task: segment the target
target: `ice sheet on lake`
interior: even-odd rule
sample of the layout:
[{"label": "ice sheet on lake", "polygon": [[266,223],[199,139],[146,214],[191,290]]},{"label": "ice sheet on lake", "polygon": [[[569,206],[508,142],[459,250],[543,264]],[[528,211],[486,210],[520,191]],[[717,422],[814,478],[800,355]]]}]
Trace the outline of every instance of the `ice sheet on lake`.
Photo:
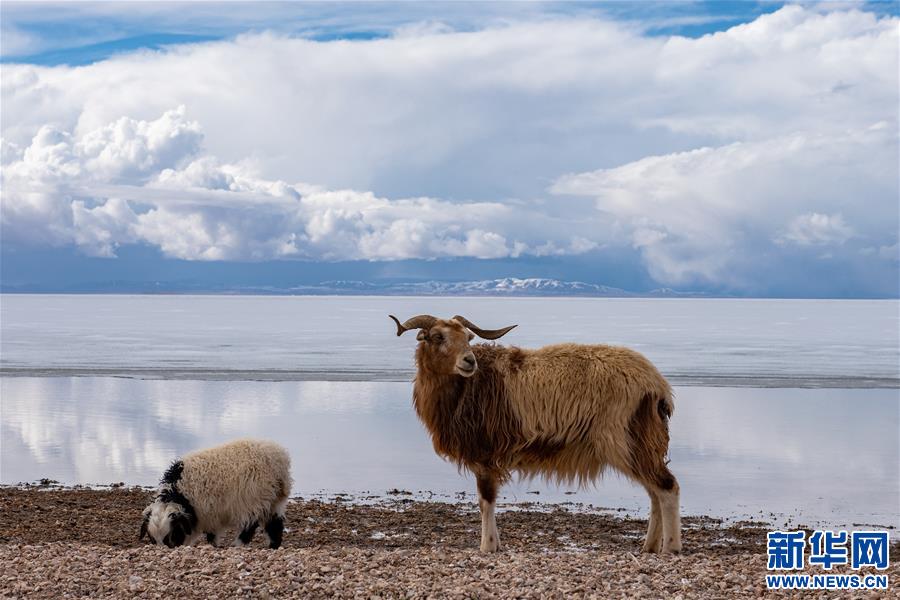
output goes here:
[{"label": "ice sheet on lake", "polygon": [[3,295],[0,299],[0,375],[110,375],[168,379],[285,380],[361,380],[408,381],[412,375],[413,335],[397,338],[388,313],[404,318],[421,313],[449,316],[461,313],[487,329],[518,322],[519,326],[502,340],[526,348],[565,341],[627,345],[647,355],[673,382],[706,385],[741,385],[787,387],[900,387],[899,301],[690,299],[352,297],[33,295]]}]

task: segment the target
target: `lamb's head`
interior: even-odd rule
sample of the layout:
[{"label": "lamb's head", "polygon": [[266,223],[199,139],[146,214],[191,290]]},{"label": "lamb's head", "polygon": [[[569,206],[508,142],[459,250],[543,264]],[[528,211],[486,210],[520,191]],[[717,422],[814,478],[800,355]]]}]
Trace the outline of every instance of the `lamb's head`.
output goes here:
[{"label": "lamb's head", "polygon": [[170,489],[163,489],[150,505],[144,509],[139,539],[147,535],[152,543],[172,548],[183,545],[185,541],[193,532],[197,520],[192,508],[186,498]]},{"label": "lamb's head", "polygon": [[463,377],[470,377],[475,374],[478,365],[469,343],[476,336],[489,340],[498,339],[513,329],[515,325],[496,330],[485,330],[478,327],[465,318],[457,315],[448,320],[440,319],[430,315],[420,315],[413,317],[402,323],[394,315],[388,315],[396,323],[398,336],[411,329],[419,329],[416,338],[419,342],[417,353],[419,367],[433,373],[443,375],[459,375]]}]

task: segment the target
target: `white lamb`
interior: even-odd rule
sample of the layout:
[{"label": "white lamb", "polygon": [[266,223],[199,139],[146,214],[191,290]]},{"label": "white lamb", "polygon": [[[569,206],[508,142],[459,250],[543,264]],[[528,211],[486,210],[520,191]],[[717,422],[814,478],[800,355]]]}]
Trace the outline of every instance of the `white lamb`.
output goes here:
[{"label": "white lamb", "polygon": [[173,463],[163,476],[157,496],[143,512],[140,538],[147,534],[153,543],[171,547],[194,544],[204,533],[209,542],[215,546],[225,530],[232,528],[240,531],[232,544],[237,546],[249,544],[258,526],[263,526],[271,549],[278,548],[282,543],[285,510],[291,487],[290,458],[285,449],[272,442],[246,439],[233,441],[220,446],[194,452]]}]

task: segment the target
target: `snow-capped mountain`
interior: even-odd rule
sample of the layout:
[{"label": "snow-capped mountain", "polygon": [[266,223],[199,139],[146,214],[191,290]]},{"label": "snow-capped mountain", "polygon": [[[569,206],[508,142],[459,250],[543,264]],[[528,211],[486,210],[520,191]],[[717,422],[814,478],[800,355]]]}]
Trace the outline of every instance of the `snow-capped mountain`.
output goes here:
[{"label": "snow-capped mountain", "polygon": [[687,295],[668,289],[655,290],[644,294],[638,294],[618,288],[576,281],[564,281],[548,278],[515,278],[509,277],[499,279],[455,282],[439,281],[378,283],[357,281],[327,281],[315,286],[300,286],[286,291],[299,294],[422,295],[507,296],[573,296],[596,297],[626,297],[647,296],[662,297]]},{"label": "snow-capped mountain", "polygon": [[[385,281],[331,280],[318,283],[289,286],[280,285],[234,285],[222,284],[212,286],[190,281],[143,283],[120,281],[102,282],[82,288],[62,290],[68,293],[161,293],[297,295],[448,296],[545,297],[708,297],[708,294],[685,292],[680,292],[667,288],[637,293],[618,288],[577,281],[565,281],[549,278],[508,278],[467,281]],[[2,292],[44,292],[49,290],[4,286]]]},{"label": "snow-capped mountain", "polygon": [[[381,294],[398,295],[471,295],[514,296],[525,295],[548,296],[552,295],[567,296],[577,295],[586,296],[631,296],[630,292],[620,289],[579,282],[569,282],[544,278],[504,278],[500,279],[456,282],[438,281],[382,283],[351,281],[329,281],[313,287],[320,288],[322,293],[329,289],[336,293]],[[308,288],[304,287],[296,292],[313,292]]]}]

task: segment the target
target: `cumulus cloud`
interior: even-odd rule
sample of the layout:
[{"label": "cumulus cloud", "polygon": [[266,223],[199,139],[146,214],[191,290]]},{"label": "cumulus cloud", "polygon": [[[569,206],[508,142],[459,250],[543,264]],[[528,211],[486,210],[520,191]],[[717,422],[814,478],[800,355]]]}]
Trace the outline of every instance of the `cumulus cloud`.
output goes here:
[{"label": "cumulus cloud", "polygon": [[267,179],[314,182],[332,188],[372,189],[391,197],[419,195],[477,198],[532,197],[563,172],[613,166],[648,155],[784,134],[796,130],[819,131],[895,119],[897,21],[858,11],[819,12],[791,5],[744,25],[698,39],[649,37],[619,23],[598,20],[525,22],[466,32],[422,31],[379,40],[318,42],[267,33],[240,36],[234,40],[126,55],[78,68],[5,65],[3,83],[3,138],[27,146],[39,127],[51,123],[79,135],[105,127],[124,116],[148,121],[174,106],[185,105],[202,122],[208,152],[229,164],[256,156]]},{"label": "cumulus cloud", "polygon": [[[203,135],[181,106],[150,122],[125,117],[81,135],[45,125],[20,156],[14,152],[3,170],[2,222],[13,237],[59,244],[74,243],[89,255],[113,257],[119,245],[141,243],[157,246],[168,256],[192,260],[265,260],[287,258],[331,260],[427,258],[448,257],[503,258],[529,252],[543,254],[546,244],[565,244],[571,230],[539,231],[540,214],[494,202],[451,202],[426,197],[391,200],[365,191],[324,189],[317,186],[262,179],[250,164],[226,164],[200,151]],[[589,250],[591,244],[568,245],[571,254]],[[571,223],[574,231],[586,225]]]},{"label": "cumulus cloud", "polygon": [[104,182],[126,181],[141,182],[157,167],[177,164],[194,153],[200,137],[198,123],[186,120],[184,107],[179,107],[150,122],[121,118],[105,127],[77,136],[54,125],[42,125],[23,152],[12,151],[4,152],[0,217],[8,235],[21,240],[57,244],[75,243],[92,255],[113,256],[116,244],[129,241],[130,228],[135,216],[127,202],[114,198],[97,198],[83,188]]},{"label": "cumulus cloud", "polygon": [[123,116],[113,123],[83,135],[75,148],[88,171],[103,179],[131,181],[161,169],[175,166],[186,157],[196,153],[202,137],[199,124],[185,119],[185,107],[181,106],[174,110],[168,111],[155,121],[138,121]]},{"label": "cumulus cloud", "polygon": [[6,237],[40,243],[75,244],[93,255],[112,256],[121,244],[152,244],[171,257],[205,260],[261,260],[277,258],[392,260],[399,258],[561,256],[628,246],[641,255],[652,277],[665,284],[707,283],[744,289],[784,257],[810,264],[824,254],[897,264],[881,250],[897,244],[898,19],[852,9],[819,9],[790,5],[743,25],[698,38],[648,36],[635,27],[601,19],[537,19],[460,32],[441,27],[407,27],[388,39],[320,42],[265,32],[223,41],[127,54],[79,68],[5,64],[2,85],[3,226]]},{"label": "cumulus cloud", "polygon": [[[754,254],[781,252],[781,247],[841,245],[857,234],[873,242],[896,239],[898,217],[896,167],[899,156],[894,128],[878,124],[865,130],[823,135],[797,134],[753,142],[743,142],[645,158],[619,167],[563,176],[551,188],[556,194],[594,197],[597,208],[619,222],[634,247],[640,250],[654,278],[672,284],[726,282],[739,287],[749,277]],[[755,275],[774,264],[754,263]]]}]

